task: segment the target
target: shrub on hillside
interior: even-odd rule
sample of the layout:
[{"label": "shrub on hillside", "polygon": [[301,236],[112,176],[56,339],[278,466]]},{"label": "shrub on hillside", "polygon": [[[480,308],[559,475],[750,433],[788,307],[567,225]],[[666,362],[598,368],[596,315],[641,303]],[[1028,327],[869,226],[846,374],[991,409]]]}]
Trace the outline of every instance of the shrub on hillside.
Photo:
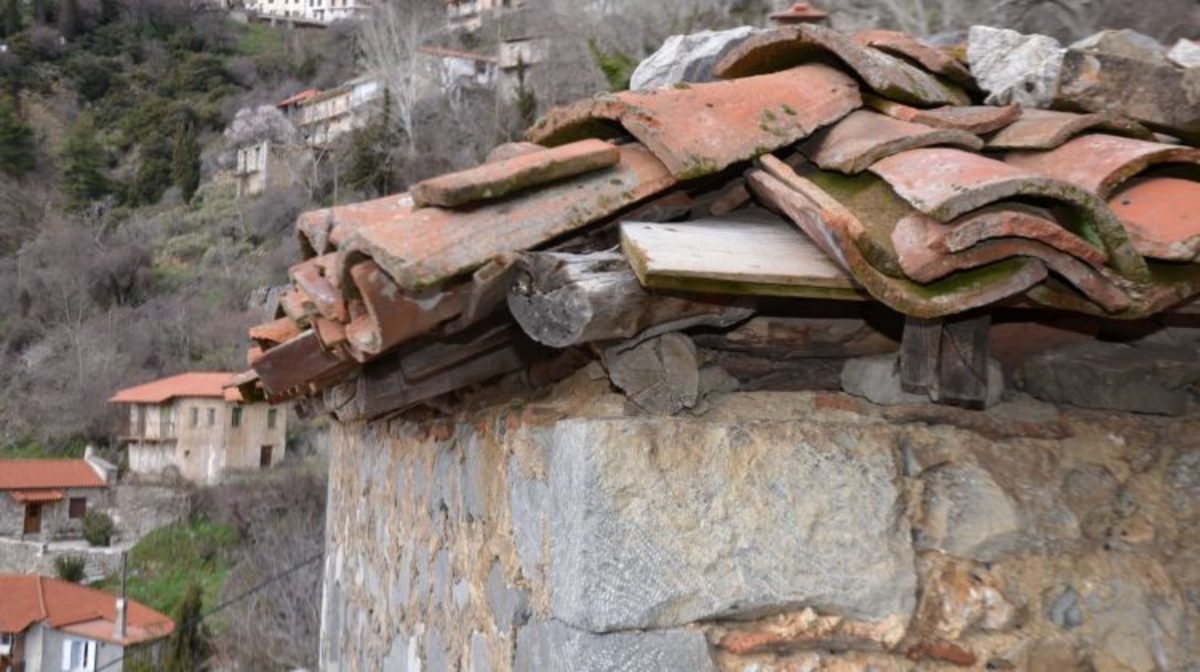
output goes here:
[{"label": "shrub on hillside", "polygon": [[83,537],[93,546],[102,546],[106,547],[110,545],[115,529],[115,525],[111,517],[104,513],[95,511],[86,513],[83,523]]},{"label": "shrub on hillside", "polygon": [[54,563],[56,573],[59,579],[73,583],[79,583],[85,578],[86,568],[86,560],[84,556],[78,555],[64,555],[56,557]]}]

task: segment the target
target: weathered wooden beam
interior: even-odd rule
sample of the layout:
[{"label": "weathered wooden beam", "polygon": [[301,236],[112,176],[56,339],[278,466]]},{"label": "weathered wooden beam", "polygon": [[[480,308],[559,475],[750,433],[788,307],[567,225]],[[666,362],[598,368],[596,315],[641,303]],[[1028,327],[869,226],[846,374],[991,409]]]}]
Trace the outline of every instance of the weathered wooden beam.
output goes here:
[{"label": "weathered wooden beam", "polygon": [[583,255],[545,252],[525,254],[517,264],[516,274],[508,295],[509,309],[519,325],[535,341],[558,349],[590,342],[631,338],[652,327],[688,321],[688,326],[726,326],[749,317],[751,312],[748,308],[727,302],[709,302],[646,292],[622,254],[615,252],[600,252]]},{"label": "weathered wooden beam", "polygon": [[393,356],[383,358],[367,365],[358,379],[352,394],[341,390],[337,414],[340,420],[368,419],[402,411],[435,398],[521,369],[536,361],[542,353],[512,324],[499,325],[482,325],[454,343],[434,342],[421,345]]},{"label": "weathered wooden beam", "polygon": [[991,313],[972,313],[946,318],[942,331],[939,361],[937,400],[942,403],[973,408],[984,408],[987,398],[989,369],[988,364],[987,335],[991,324]]},{"label": "weathered wooden beam", "polygon": [[927,319],[906,317],[904,327],[900,355],[900,380],[902,389],[906,392],[914,394],[928,394],[936,392],[943,323],[941,319]]},{"label": "weathered wooden beam", "polygon": [[968,313],[937,319],[920,319],[910,317],[906,319],[900,355],[900,383],[905,392],[929,395],[931,399],[940,403],[983,409],[987,399],[989,377],[987,337],[991,322],[990,313]]},{"label": "weathered wooden beam", "polygon": [[[774,315],[758,315],[728,331],[699,334],[692,337],[698,346],[710,350],[742,353],[764,359],[778,361],[812,358],[845,358],[887,354],[898,351],[899,343],[895,338],[875,328],[854,311],[861,304],[840,302],[832,305],[846,309],[823,314],[818,311],[812,316],[797,317]],[[796,306],[796,312],[805,311],[805,307]]]}]

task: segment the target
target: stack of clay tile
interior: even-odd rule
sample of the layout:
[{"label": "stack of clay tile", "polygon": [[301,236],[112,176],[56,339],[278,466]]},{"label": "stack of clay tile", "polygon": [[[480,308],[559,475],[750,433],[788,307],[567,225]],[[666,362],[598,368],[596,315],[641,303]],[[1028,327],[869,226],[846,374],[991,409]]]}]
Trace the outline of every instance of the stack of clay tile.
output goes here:
[{"label": "stack of clay tile", "polygon": [[969,69],[951,54],[899,33],[873,30],[850,37],[819,26],[797,25],[759,34],[740,44],[716,66],[718,81],[604,95],[553,110],[527,133],[529,142],[502,146],[479,168],[428,180],[402,195],[306,213],[296,225],[307,259],[290,269],[291,283],[279,299],[278,320],[253,328],[248,385],[257,378],[271,400],[313,395],[356,374],[364,364],[421,339],[444,338],[475,326],[503,303],[515,254],[562,245],[586,246],[588,232],[616,222],[695,217],[685,205],[720,191],[723,213],[745,207],[768,208],[800,239],[824,252],[858,293],[913,317],[939,317],[996,304],[1045,306],[1119,318],[1137,318],[1172,309],[1200,292],[1200,152],[1129,120],[1108,115],[984,106]]}]

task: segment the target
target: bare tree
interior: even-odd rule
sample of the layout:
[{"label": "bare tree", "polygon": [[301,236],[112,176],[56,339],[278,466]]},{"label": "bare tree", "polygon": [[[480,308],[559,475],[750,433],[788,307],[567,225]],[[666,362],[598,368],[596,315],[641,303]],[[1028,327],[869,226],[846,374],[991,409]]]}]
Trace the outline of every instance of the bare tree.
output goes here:
[{"label": "bare tree", "polygon": [[431,60],[423,56],[422,49],[431,39],[445,30],[446,20],[441,4],[432,0],[386,0],[375,7],[370,18],[362,23],[360,42],[368,70],[390,91],[396,122],[404,135],[409,156],[415,156],[420,138],[418,106],[437,86],[436,73],[431,70]]},{"label": "bare tree", "polygon": [[[235,526],[242,540],[240,555],[222,592],[225,600],[239,596],[279,574],[321,554],[324,546],[325,478],[323,464],[307,463],[287,467],[243,483],[220,486],[209,491],[200,506],[209,517]],[[315,561],[231,606],[225,616],[227,626],[216,633],[213,643],[217,657],[225,669],[244,670],[316,668],[320,623],[322,564]]]}]

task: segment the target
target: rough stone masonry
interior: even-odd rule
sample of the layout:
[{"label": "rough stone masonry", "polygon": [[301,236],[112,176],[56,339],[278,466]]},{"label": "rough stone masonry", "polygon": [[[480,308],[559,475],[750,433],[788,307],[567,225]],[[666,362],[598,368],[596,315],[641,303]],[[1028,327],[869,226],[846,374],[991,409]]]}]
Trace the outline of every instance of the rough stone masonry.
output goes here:
[{"label": "rough stone masonry", "polygon": [[1158,418],[1060,409],[1031,401],[1006,401],[983,414],[926,406],[885,408],[824,392],[743,392],[710,397],[701,416],[640,415],[585,370],[536,399],[474,399],[451,417],[409,418],[337,427],[331,467],[321,666],[331,671],[719,670],[723,671],[973,669],[1140,671],[1200,668],[1200,417]]}]

